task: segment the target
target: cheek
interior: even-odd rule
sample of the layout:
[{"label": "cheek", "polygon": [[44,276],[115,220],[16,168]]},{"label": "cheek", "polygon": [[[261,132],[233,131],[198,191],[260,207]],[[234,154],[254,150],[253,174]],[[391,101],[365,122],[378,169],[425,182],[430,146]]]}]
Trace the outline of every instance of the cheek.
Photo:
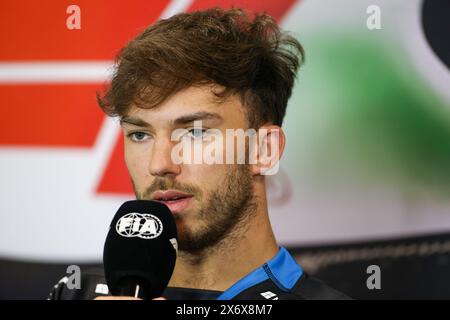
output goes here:
[{"label": "cheek", "polygon": [[128,147],[125,144],[125,162],[129,173],[132,179],[136,182],[145,177],[147,172],[147,164],[148,160],[143,152],[139,152],[139,150],[135,148]]},{"label": "cheek", "polygon": [[227,173],[227,165],[217,164],[207,165],[209,164],[204,164],[200,165],[185,165],[182,170],[183,172],[182,176],[184,176],[179,180],[192,182],[194,184],[203,191],[204,194],[206,194],[211,190],[215,190],[222,185]]}]

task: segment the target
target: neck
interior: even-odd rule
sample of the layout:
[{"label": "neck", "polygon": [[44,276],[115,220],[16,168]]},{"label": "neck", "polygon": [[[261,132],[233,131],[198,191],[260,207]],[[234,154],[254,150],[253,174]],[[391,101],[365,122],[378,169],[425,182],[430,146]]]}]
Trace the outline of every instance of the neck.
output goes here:
[{"label": "neck", "polygon": [[176,265],[171,279],[169,283],[169,287],[180,287],[224,291],[240,279],[265,263],[276,255],[279,249],[274,236],[269,220],[265,192],[262,192],[263,198],[258,201],[255,214],[251,215],[233,230],[232,234],[223,240],[213,248],[208,248],[204,252],[192,253],[181,251],[178,254]]}]

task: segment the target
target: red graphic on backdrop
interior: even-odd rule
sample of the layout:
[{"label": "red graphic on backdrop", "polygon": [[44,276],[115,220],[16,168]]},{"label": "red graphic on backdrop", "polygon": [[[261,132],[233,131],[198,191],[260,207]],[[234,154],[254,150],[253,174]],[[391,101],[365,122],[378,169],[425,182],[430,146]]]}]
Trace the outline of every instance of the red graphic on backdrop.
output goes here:
[{"label": "red graphic on backdrop", "polygon": [[0,85],[0,101],[2,101],[2,114],[0,118],[0,145],[20,146],[67,147],[92,147],[100,129],[104,116],[96,103],[95,92],[102,89],[102,85],[82,84],[21,84],[19,85]]},{"label": "red graphic on backdrop", "polygon": [[[121,47],[149,24],[157,19],[170,1],[166,0],[94,0],[23,1],[5,0],[0,3],[0,41],[1,45],[0,56],[0,61],[21,61],[28,62],[39,61],[112,60]],[[81,12],[81,30],[69,30],[66,25],[67,14],[66,10],[69,5],[79,5]]]}]

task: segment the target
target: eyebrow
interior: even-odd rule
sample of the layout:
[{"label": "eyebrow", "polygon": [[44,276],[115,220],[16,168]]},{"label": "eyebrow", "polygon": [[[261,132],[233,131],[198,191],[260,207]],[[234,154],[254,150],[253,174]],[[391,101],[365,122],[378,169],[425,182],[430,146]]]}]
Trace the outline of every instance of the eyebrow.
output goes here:
[{"label": "eyebrow", "polygon": [[[210,120],[208,119],[217,120],[222,120],[222,117],[217,113],[203,111],[197,112],[190,114],[184,115],[175,119],[170,122],[177,125],[185,124],[193,122],[197,120]],[[147,127],[151,128],[153,126],[139,117],[125,116],[120,119],[120,125],[125,123],[141,127]]]},{"label": "eyebrow", "polygon": [[178,118],[173,121],[176,124],[185,124],[198,120],[210,120],[208,119],[217,120],[222,120],[222,118],[219,114],[210,112],[202,111],[198,112],[196,112],[191,114],[185,115]]},{"label": "eyebrow", "polygon": [[136,117],[125,116],[121,118],[120,119],[120,125],[123,125],[124,123],[133,125],[141,127],[151,127],[151,125],[145,121],[140,118]]}]

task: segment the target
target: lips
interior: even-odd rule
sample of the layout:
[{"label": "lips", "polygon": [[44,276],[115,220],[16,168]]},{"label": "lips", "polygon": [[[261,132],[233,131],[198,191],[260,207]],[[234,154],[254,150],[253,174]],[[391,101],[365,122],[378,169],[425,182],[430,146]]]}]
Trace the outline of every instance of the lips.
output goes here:
[{"label": "lips", "polygon": [[174,214],[178,214],[187,207],[193,195],[186,194],[178,191],[172,190],[168,190],[166,191],[158,191],[152,194],[151,199],[165,204],[172,212]]}]

